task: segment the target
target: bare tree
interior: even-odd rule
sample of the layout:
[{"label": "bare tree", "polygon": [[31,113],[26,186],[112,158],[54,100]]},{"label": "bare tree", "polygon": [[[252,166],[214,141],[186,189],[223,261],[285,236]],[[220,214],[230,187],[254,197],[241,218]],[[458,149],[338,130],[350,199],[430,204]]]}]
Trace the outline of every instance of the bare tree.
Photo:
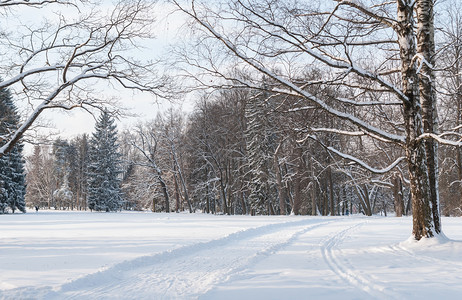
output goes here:
[{"label": "bare tree", "polygon": [[36,208],[45,208],[49,209],[55,206],[53,195],[55,188],[55,182],[53,157],[51,154],[51,146],[36,145],[34,148],[34,153],[28,158],[27,165],[27,186],[26,201],[28,206],[32,206]]},{"label": "bare tree", "polygon": [[[152,20],[152,2],[140,0],[119,1],[109,13],[103,11],[104,6],[99,7],[87,1],[25,1],[0,1],[0,14],[12,19],[17,18],[14,8],[19,5],[24,5],[38,7],[53,18],[40,25],[29,25],[19,26],[17,32],[9,33],[6,28],[0,28],[0,78],[0,88],[9,88],[16,93],[16,99],[29,107],[29,112],[18,129],[5,136],[1,136],[0,156],[8,152],[34,123],[42,112],[49,109],[59,109],[70,110],[76,108],[88,110],[106,105],[110,100],[101,93],[108,85],[117,84],[123,88],[150,92],[156,95],[162,94],[167,83],[167,78],[158,76],[155,70],[156,62],[137,60],[132,57],[142,39],[153,37]],[[45,4],[62,4],[72,11],[51,14],[51,8]]]},{"label": "bare tree", "polygon": [[[457,1],[449,1],[447,10],[443,13],[445,17],[440,20],[439,25],[439,49],[441,49],[437,55],[438,76],[437,76],[439,99],[441,103],[439,116],[441,128],[459,135],[462,131],[462,85],[462,5]],[[462,211],[462,147],[445,147],[444,144],[441,148],[441,164],[440,171],[442,184],[441,187],[441,198],[442,212],[446,215],[460,215]]]},{"label": "bare tree", "polygon": [[[131,142],[132,146],[136,148],[142,155],[145,161],[146,162],[135,162],[135,164],[150,168],[161,187],[161,188],[165,203],[165,210],[168,214],[170,211],[170,200],[168,188],[167,184],[163,177],[163,173],[158,164],[159,155],[158,152],[158,138],[156,135],[154,128],[149,128],[145,129],[138,125],[137,132],[139,143],[135,141]],[[155,203],[153,203],[153,211],[155,211]]]},{"label": "bare tree", "polygon": [[[310,105],[325,111],[330,115],[349,124],[348,129],[341,127],[317,128],[315,132],[328,132],[350,136],[367,136],[384,143],[391,143],[404,149],[409,175],[413,214],[413,235],[418,241],[423,237],[433,237],[441,232],[439,211],[436,142],[459,146],[458,135],[453,139],[445,133],[437,134],[436,94],[434,83],[434,56],[435,50],[433,20],[433,1],[428,0],[372,1],[341,1],[323,2],[320,9],[316,3],[305,4],[288,1],[268,1],[234,0],[211,6],[199,1],[190,1],[189,6],[173,1],[179,9],[191,17],[199,32],[213,39],[221,45],[221,55],[213,51],[211,39],[202,38],[199,47],[207,48],[211,54],[195,66],[227,80],[231,76],[225,71],[229,65],[222,63],[224,55],[231,55],[242,68],[252,68],[256,74],[250,81],[246,78],[231,78],[245,86],[260,89],[259,78],[268,77],[279,84],[266,87],[271,91],[296,97]],[[349,97],[336,97],[330,102],[321,95],[309,92],[307,87],[313,85],[336,86],[340,89],[350,90]],[[401,162],[402,158],[396,157],[391,165],[372,168],[366,161],[328,146],[330,151],[377,173],[389,171]],[[316,65],[323,71],[321,76],[315,80],[298,80],[295,72],[307,64]],[[315,134],[309,133],[309,137],[316,138]],[[281,72],[273,72],[275,67]]]}]

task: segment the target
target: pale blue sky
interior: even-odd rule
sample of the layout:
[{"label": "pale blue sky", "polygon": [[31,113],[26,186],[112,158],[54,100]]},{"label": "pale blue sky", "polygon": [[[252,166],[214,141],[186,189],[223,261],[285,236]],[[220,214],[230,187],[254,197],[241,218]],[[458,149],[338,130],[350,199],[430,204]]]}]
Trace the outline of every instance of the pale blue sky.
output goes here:
[{"label": "pale blue sky", "polygon": [[[164,3],[160,3],[156,6],[153,18],[157,20],[154,27],[156,39],[145,41],[143,47],[147,48],[140,54],[150,58],[158,57],[167,59],[169,54],[168,46],[177,40],[185,38],[178,31],[184,23],[184,16],[179,13],[171,13],[172,7]],[[115,90],[108,89],[108,95],[116,95],[128,113],[136,116],[123,118],[117,123],[120,130],[144,120],[149,120],[154,118],[158,112],[166,109],[172,106],[172,103],[162,99],[157,99],[147,93],[134,93],[130,91],[125,91],[122,88]],[[46,122],[54,124],[55,129],[41,129],[41,133],[45,135],[49,132],[59,132],[59,135],[68,138],[75,136],[82,133],[89,133],[93,131],[94,125],[94,117],[88,113],[82,110],[74,110],[69,112],[53,109],[44,112],[40,119]],[[16,28],[20,24],[33,24],[37,22],[41,22],[45,17],[51,17],[53,12],[63,8],[56,6],[48,6],[40,9],[23,7],[15,9],[8,18],[4,19],[2,27],[6,25],[7,28]],[[175,107],[184,107],[185,111],[190,111],[193,106],[189,103],[183,104],[177,103]],[[75,14],[75,9],[64,8],[64,11],[68,11]],[[26,151],[30,152],[31,146],[26,146]],[[22,16],[16,18],[10,16]],[[6,20],[9,24],[5,24]]]}]

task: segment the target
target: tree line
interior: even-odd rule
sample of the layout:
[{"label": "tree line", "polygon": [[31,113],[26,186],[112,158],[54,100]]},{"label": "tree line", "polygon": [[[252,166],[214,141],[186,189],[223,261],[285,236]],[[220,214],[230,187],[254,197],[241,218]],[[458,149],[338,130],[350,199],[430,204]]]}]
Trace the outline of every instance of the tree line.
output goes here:
[{"label": "tree line", "polygon": [[[375,142],[364,137],[342,138],[330,133],[318,133],[317,139],[306,139],[306,130],[331,126],[333,121],[324,110],[304,107],[296,97],[284,97],[244,88],[216,90],[202,95],[189,115],[172,109],[160,114],[154,120],[120,131],[117,140],[112,140],[112,150],[96,156],[91,154],[91,143],[96,141],[96,134],[91,139],[86,133],[69,140],[58,138],[50,145],[36,145],[33,154],[27,158],[27,203],[29,207],[86,210],[150,210],[156,212],[178,212],[182,211],[227,214],[273,215],[277,214],[316,215],[343,215],[353,213],[361,213],[366,215],[394,213],[399,216],[410,214],[412,206],[410,198],[409,184],[404,161],[399,161],[395,170],[381,172],[369,170],[362,165],[332,151],[333,147],[343,149],[369,163],[386,166],[402,155],[402,150]],[[106,162],[110,153],[119,153],[108,166],[115,169],[111,170],[113,187],[102,194],[121,188],[108,199],[120,199],[117,205],[97,209],[88,199],[90,180],[98,168],[93,164]],[[445,215],[460,215],[461,202],[457,189],[460,185],[441,185],[442,208]],[[452,165],[440,170],[441,181],[457,180],[459,166]],[[447,161],[454,149],[442,146],[440,161]],[[322,93],[336,93],[331,89]],[[93,186],[102,187],[100,182]]]},{"label": "tree line", "polygon": [[[182,44],[170,51],[175,64],[176,78],[192,84],[183,90],[205,90],[193,114],[187,120],[173,113],[158,117],[152,124],[143,124],[119,135],[123,166],[119,175],[124,193],[124,205],[145,206],[169,211],[182,209],[225,213],[268,214],[338,214],[340,210],[353,210],[341,199],[353,200],[353,209],[369,215],[380,209],[385,212],[392,201],[397,215],[413,211],[413,234],[416,240],[441,234],[441,213],[449,215],[460,212],[461,160],[461,57],[460,4],[456,1],[443,5],[431,0],[369,1],[255,1],[251,0],[181,1],[171,0],[171,4],[188,20],[189,27]],[[87,12],[78,20],[60,14],[58,22],[45,23],[41,28],[26,27],[16,36],[5,31],[0,37],[2,75],[7,77],[0,84],[0,89],[9,88],[32,109],[21,125],[1,135],[0,157],[8,155],[45,109],[104,108],[111,102],[95,96],[94,84],[103,81],[161,96],[174,94],[171,78],[156,74],[156,61],[137,61],[126,52],[143,39],[153,35],[149,16],[153,6],[140,0],[120,1],[106,16],[97,6],[89,9],[85,1],[10,1],[0,3],[2,13],[6,7],[62,5]],[[159,192],[160,198],[150,196],[149,190]]]},{"label": "tree line", "polygon": [[[332,121],[328,126],[297,128],[305,132],[305,138],[320,142],[332,153],[377,174],[404,171],[401,181],[409,181],[413,219],[413,235],[417,241],[424,237],[432,237],[441,233],[440,153],[447,145],[460,152],[461,133],[459,124],[449,128],[442,125],[440,107],[443,98],[459,101],[460,85],[454,84],[461,73],[453,71],[459,67],[460,55],[455,49],[460,45],[460,30],[458,24],[460,8],[455,1],[445,8],[433,0],[367,1],[330,1],[316,2],[235,0],[211,4],[194,1],[173,1],[178,9],[190,18],[193,51],[177,51],[178,57],[183,64],[186,78],[194,77],[198,83],[212,88],[233,83],[265,92],[270,96],[295,97],[302,105],[299,109],[317,109],[327,114]],[[352,143],[357,143],[357,138],[382,150],[386,158],[375,164],[366,153],[364,157],[341,144],[347,136]],[[321,140],[324,134],[333,134],[340,143],[328,145]],[[320,70],[315,76],[304,76],[313,70]],[[370,193],[365,189],[360,194],[366,199]],[[233,72],[232,65],[246,72]],[[460,109],[452,118],[459,120]],[[451,186],[459,185],[461,181],[452,181]],[[399,165],[406,162],[405,170]]]}]

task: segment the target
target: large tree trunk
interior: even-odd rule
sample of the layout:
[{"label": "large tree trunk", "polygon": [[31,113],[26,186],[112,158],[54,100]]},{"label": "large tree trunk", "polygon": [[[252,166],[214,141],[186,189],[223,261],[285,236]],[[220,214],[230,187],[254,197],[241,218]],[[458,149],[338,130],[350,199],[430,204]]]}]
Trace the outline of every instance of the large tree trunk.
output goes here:
[{"label": "large tree trunk", "polygon": [[[458,108],[457,109],[457,124],[462,124],[462,79],[461,81],[462,74],[462,70],[456,76],[457,96],[456,96]],[[460,146],[456,148],[458,175],[459,184],[458,189],[460,197],[458,198],[460,199],[459,203],[462,203],[462,146]],[[457,65],[456,70],[460,70],[459,66]],[[456,63],[459,64],[459,61]]]},{"label": "large tree trunk", "polygon": [[413,11],[413,1],[409,0],[397,1],[398,5],[398,16],[399,28],[397,28],[398,38],[400,49],[402,80],[403,91],[408,100],[403,106],[403,112],[406,134],[406,144],[405,149],[409,172],[410,180],[410,189],[412,200],[413,222],[413,235],[416,240],[420,240],[423,237],[431,237],[440,232],[439,216],[434,223],[434,216],[432,212],[432,203],[431,199],[429,171],[427,165],[427,153],[425,149],[424,141],[419,137],[423,134],[422,113],[419,97],[419,83],[417,73],[417,66],[415,62],[417,55],[417,51],[415,34],[411,25],[414,24]]},{"label": "large tree trunk", "polygon": [[[420,97],[423,114],[423,124],[425,133],[436,133],[438,124],[437,117],[435,82],[435,77],[432,69],[435,64],[434,59],[435,52],[434,31],[433,4],[434,0],[421,0],[417,2],[417,17],[418,21],[417,40],[417,51],[420,57],[419,66],[420,71],[418,72]],[[440,233],[441,229],[440,221],[439,200],[438,175],[438,150],[437,143],[432,139],[427,139],[425,143],[427,167],[429,173],[430,195],[430,200],[433,217],[434,229],[436,233]]]}]

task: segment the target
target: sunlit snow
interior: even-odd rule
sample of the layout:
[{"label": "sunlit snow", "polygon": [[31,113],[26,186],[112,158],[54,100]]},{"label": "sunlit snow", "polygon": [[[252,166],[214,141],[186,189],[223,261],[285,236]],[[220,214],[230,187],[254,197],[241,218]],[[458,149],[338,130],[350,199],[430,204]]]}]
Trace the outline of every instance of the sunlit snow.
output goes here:
[{"label": "sunlit snow", "polygon": [[41,211],[0,216],[0,299],[413,299],[458,299],[462,290],[462,241],[462,218],[442,218],[446,237],[418,242],[410,240],[412,219],[408,218],[351,216],[347,217],[245,216],[220,216],[199,214],[107,213]]}]

